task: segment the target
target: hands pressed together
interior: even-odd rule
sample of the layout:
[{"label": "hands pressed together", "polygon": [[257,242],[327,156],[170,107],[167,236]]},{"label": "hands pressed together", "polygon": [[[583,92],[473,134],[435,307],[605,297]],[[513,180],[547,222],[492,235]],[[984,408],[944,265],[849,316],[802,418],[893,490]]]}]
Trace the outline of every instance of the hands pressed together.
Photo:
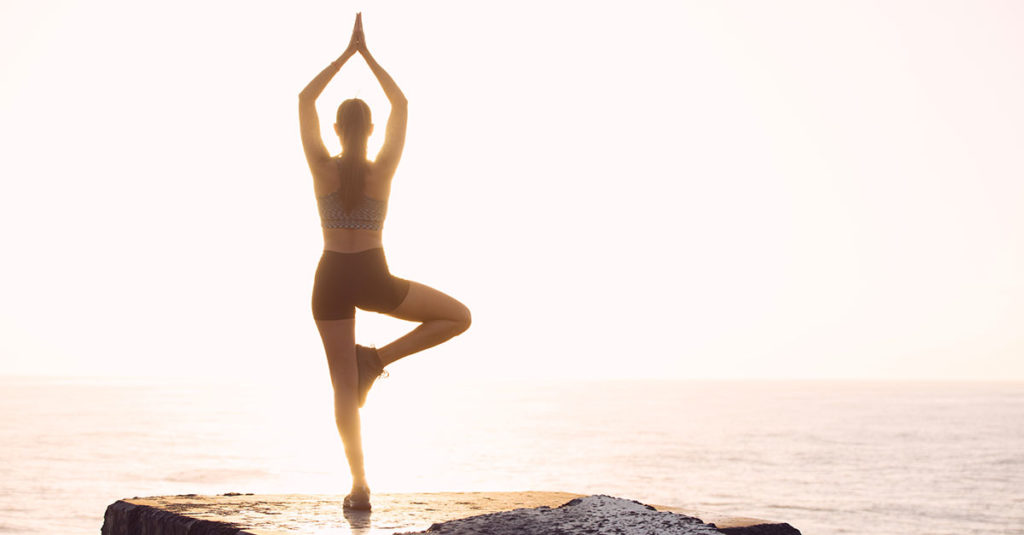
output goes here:
[{"label": "hands pressed together", "polygon": [[349,57],[358,52],[363,54],[364,56],[368,54],[361,19],[361,13],[357,13],[349,45],[342,55],[345,57]]},{"label": "hands pressed together", "polygon": [[394,81],[372,56],[368,50],[362,24],[361,13],[357,13],[350,41],[344,52],[307,85],[299,95],[308,101],[314,101],[321,93],[332,78],[353,55],[360,53],[377,79],[389,100],[394,106],[397,102],[400,106],[405,106],[405,97]]}]

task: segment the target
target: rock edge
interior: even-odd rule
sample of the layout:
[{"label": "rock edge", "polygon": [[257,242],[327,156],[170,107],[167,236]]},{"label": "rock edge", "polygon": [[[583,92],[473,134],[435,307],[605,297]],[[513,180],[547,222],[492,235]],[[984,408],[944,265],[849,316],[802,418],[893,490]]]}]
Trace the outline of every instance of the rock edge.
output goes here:
[{"label": "rock edge", "polygon": [[299,495],[245,495],[234,493],[217,496],[184,495],[120,500],[106,508],[102,535],[257,535],[315,533],[325,530],[368,534],[417,533],[432,535],[461,535],[473,533],[562,534],[566,535],[615,533],[628,534],[693,534],[722,533],[730,535],[799,535],[799,531],[788,524],[742,518],[709,518],[710,522],[703,522],[693,514],[666,507],[653,507],[636,501],[602,495],[586,496],[553,492],[383,494],[374,497],[375,511],[367,515],[341,511],[340,497]]}]

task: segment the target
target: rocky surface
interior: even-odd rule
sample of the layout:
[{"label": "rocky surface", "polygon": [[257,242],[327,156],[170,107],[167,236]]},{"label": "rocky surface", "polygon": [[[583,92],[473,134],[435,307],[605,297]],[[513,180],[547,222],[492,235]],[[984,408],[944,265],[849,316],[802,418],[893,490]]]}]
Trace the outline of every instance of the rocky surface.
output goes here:
[{"label": "rocky surface", "polygon": [[651,506],[634,501],[602,495],[596,495],[572,500],[556,508],[543,507],[500,512],[435,524],[419,534],[444,535],[472,535],[485,533],[489,535],[547,535],[551,534],[580,535],[721,535],[720,530],[696,518],[676,513],[660,511]]},{"label": "rocky surface", "polygon": [[708,515],[685,514],[662,506],[652,507],[638,502],[605,496],[585,496],[555,492],[495,492],[491,493],[431,493],[374,495],[372,512],[343,511],[340,496],[230,494],[217,496],[182,495],[121,500],[107,507],[102,530],[103,535],[240,535],[327,534],[378,535],[400,533],[455,534],[496,533],[580,535],[585,534],[685,534],[726,533],[732,535],[799,535],[799,531],[786,524],[744,518],[712,517]]}]

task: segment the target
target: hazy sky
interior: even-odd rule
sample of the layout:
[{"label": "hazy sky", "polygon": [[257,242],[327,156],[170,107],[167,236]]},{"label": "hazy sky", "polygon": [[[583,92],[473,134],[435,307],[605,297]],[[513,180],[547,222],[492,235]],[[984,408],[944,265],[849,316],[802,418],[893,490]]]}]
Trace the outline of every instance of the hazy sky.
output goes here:
[{"label": "hazy sky", "polygon": [[[7,0],[0,4],[0,252],[0,373],[74,375],[306,376],[326,369],[309,306],[312,278],[322,245],[312,185],[299,142],[296,93],[346,46],[354,12],[362,9],[368,45],[411,100],[408,142],[396,179],[384,241],[393,273],[451,292],[474,310],[474,328],[449,345],[403,361],[392,372],[424,377],[907,378],[1024,379],[1024,37],[1024,3],[991,1],[559,2],[182,2]],[[337,151],[329,119],[341,99],[356,95],[369,101],[382,135],[388,104],[364,64],[347,65],[319,101],[326,140]],[[410,325],[365,313],[358,318],[360,339],[380,345]]]}]

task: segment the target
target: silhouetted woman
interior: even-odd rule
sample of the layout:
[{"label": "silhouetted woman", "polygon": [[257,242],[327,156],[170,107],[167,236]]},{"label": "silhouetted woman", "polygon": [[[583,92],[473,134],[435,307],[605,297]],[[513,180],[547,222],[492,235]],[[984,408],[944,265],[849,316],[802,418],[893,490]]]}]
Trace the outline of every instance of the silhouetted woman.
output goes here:
[{"label": "silhouetted woman", "polygon": [[[454,337],[470,327],[470,311],[459,301],[430,287],[393,276],[389,272],[382,246],[382,230],[392,181],[403,150],[407,119],[407,100],[397,85],[367,50],[360,15],[357,16],[350,42],[343,54],[314,78],[299,94],[299,113],[302,143],[312,175],[323,229],[324,250],[316,271],[311,305],[327,356],[334,393],[335,416],[353,479],[352,490],[343,503],[346,508],[370,510],[370,494],[364,469],[359,411],[373,382],[390,363]],[[362,55],[392,105],[383,146],[375,159],[367,160],[367,141],[373,129],[369,107],[359,99],[346,100],[339,106],[334,127],[343,148],[340,156],[332,157],[323,144],[315,101],[342,66],[357,53]],[[422,323],[409,333],[378,349],[356,345],[354,316],[356,307]]]}]

